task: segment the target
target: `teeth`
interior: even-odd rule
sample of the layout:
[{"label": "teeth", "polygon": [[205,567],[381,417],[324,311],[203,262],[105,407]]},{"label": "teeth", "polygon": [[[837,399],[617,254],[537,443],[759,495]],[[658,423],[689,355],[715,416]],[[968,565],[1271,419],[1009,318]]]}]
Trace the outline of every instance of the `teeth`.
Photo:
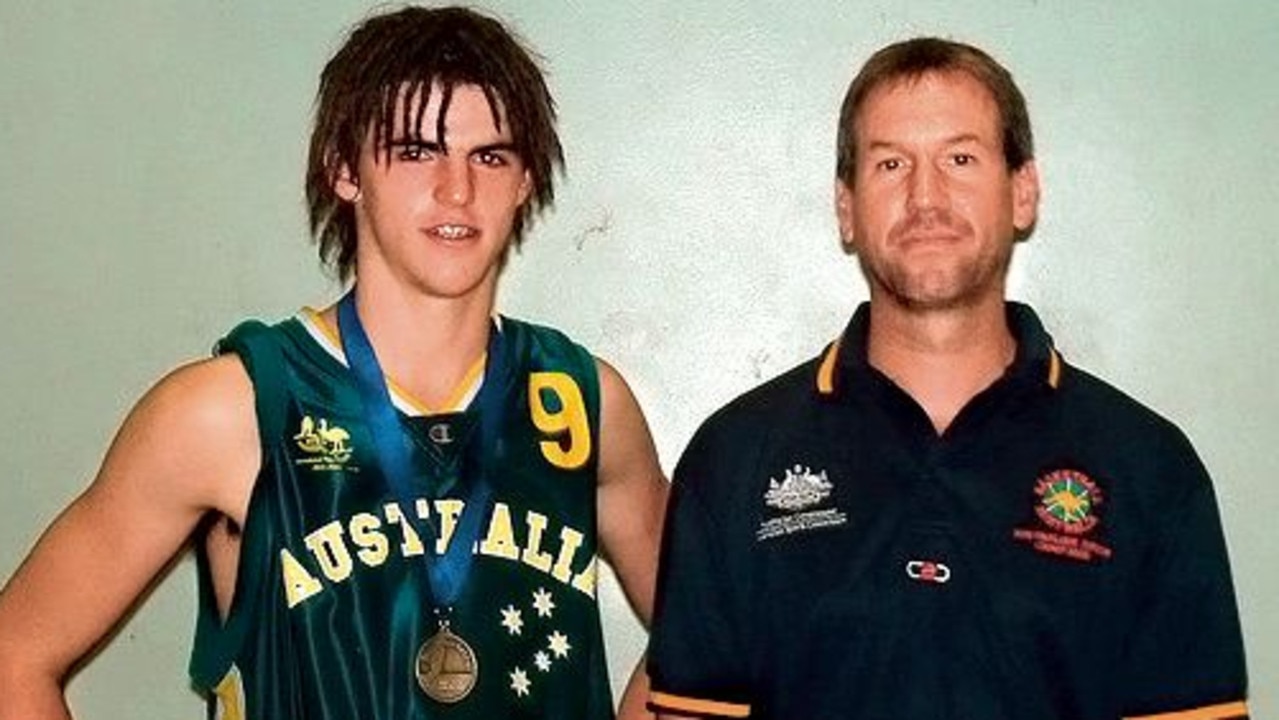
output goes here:
[{"label": "teeth", "polygon": [[474,232],[470,227],[463,225],[444,224],[436,227],[434,232],[438,235],[446,239],[459,239],[470,236]]}]

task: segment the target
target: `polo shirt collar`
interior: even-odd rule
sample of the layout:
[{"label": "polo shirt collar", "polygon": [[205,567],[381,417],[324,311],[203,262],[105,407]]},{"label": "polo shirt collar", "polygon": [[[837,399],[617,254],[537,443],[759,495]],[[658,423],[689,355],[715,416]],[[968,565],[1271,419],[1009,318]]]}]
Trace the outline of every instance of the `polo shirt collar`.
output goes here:
[{"label": "polo shirt collar", "polygon": [[[1033,309],[1022,303],[1008,301],[1006,305],[1007,322],[1017,345],[1014,361],[1004,376],[1007,380],[1029,387],[1042,386],[1055,390],[1060,384],[1063,363],[1048,334]],[[869,377],[873,369],[868,362],[867,342],[870,319],[870,303],[863,301],[856,310],[842,335],[824,349],[819,361],[815,387],[819,395],[837,397],[841,389],[856,381],[858,377]]]}]

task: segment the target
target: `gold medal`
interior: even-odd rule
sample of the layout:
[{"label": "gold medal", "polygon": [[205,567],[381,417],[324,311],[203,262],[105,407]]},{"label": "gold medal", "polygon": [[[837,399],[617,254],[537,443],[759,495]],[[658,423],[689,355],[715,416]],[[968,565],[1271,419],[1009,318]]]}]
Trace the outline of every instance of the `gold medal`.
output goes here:
[{"label": "gold medal", "polygon": [[474,687],[478,678],[478,661],[475,653],[468,643],[449,629],[449,624],[441,623],[439,631],[424,642],[418,653],[416,661],[416,676],[420,687],[427,696],[438,702],[448,704],[456,703],[467,697]]}]

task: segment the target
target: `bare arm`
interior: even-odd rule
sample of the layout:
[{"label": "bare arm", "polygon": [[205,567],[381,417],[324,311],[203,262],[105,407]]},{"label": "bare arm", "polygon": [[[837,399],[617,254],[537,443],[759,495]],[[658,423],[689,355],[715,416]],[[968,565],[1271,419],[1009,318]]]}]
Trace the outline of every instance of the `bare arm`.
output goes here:
[{"label": "bare arm", "polygon": [[617,720],[652,720],[655,716],[647,709],[647,703],[650,687],[649,678],[645,669],[645,658],[642,656],[633,670],[618,707]]},{"label": "bare arm", "polygon": [[[656,579],[656,570],[668,484],[659,466],[650,432],[637,402],[622,377],[611,366],[599,361],[603,416],[600,437],[598,516],[604,555],[613,568],[632,607],[646,626],[650,620]],[[618,719],[652,718],[645,708],[648,691],[648,679],[641,660],[633,674],[621,701]]]},{"label": "bare arm", "polygon": [[69,718],[62,686],[70,669],[109,633],[151,582],[181,548],[203,515],[212,510],[242,521],[259,460],[252,387],[237,357],[226,357],[189,365],[164,378],[138,402],[120,429],[93,483],[52,524],[0,594],[0,720]]}]

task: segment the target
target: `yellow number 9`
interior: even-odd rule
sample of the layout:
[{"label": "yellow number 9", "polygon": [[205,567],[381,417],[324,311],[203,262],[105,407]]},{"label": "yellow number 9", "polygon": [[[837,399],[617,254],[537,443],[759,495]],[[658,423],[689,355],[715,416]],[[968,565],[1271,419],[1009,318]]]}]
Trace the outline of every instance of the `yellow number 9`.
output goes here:
[{"label": "yellow number 9", "polygon": [[[563,469],[573,470],[582,467],[591,456],[591,441],[590,428],[585,406],[579,387],[570,376],[559,372],[533,372],[529,378],[529,400],[532,420],[537,429],[556,439],[539,442],[544,456],[551,464]],[[559,409],[555,411],[549,411],[544,400],[546,391],[553,394]]]}]

